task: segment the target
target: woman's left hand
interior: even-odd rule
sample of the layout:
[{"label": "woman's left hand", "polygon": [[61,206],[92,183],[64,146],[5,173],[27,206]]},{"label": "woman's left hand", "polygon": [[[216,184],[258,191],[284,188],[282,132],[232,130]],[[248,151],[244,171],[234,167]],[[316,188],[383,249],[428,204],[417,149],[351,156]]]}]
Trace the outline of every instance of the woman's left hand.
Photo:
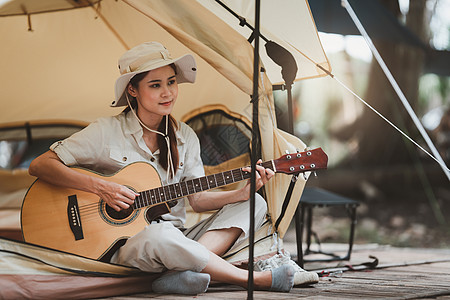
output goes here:
[{"label": "woman's left hand", "polygon": [[[250,199],[250,190],[251,192],[250,180],[248,180],[245,186],[238,190],[209,192],[207,191],[201,192],[188,196],[189,202],[195,212],[202,212],[220,209],[226,205],[229,204],[246,201]],[[258,160],[256,167],[256,191],[258,190],[272,178],[275,173],[271,169],[267,169],[260,165],[262,161]],[[244,167],[241,171],[251,172],[251,167]]]},{"label": "woman's left hand", "polygon": [[[260,189],[263,186],[273,177],[275,173],[270,169],[269,168],[265,168],[259,164],[263,163],[261,159],[260,158],[257,162],[256,167],[256,191]],[[248,197],[247,199],[250,198],[250,180],[249,180],[246,185],[243,189],[245,190]],[[246,167],[242,168],[242,170],[247,172],[251,172],[251,167]]]}]

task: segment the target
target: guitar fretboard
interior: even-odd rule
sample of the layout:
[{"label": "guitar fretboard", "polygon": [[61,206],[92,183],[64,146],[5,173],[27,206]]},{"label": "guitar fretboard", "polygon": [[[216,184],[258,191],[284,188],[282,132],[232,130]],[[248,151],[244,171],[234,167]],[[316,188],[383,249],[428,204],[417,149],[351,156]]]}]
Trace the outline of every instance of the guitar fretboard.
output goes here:
[{"label": "guitar fretboard", "polygon": [[[251,173],[242,171],[242,168],[236,169],[188,180],[177,183],[159,187],[149,190],[141,191],[139,196],[136,197],[133,206],[132,204],[133,209],[137,209],[174,200],[180,198],[200,192],[231,184],[237,182],[251,178]],[[273,169],[272,161],[268,161],[261,164],[265,168]]]}]

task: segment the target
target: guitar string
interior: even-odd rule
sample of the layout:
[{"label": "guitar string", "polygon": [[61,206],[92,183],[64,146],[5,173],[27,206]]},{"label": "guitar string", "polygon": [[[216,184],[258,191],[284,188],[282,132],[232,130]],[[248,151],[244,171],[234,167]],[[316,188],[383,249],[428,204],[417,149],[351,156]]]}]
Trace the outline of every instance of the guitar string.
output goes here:
[{"label": "guitar string", "polygon": [[[223,186],[248,179],[249,172],[243,172],[241,168],[232,170],[203,177],[188,181],[185,181],[187,194],[183,195],[183,189],[179,186],[182,196],[171,198],[171,199],[149,204],[148,199],[143,196],[139,195],[138,203],[142,200],[144,205],[141,207],[133,207],[132,212],[120,220],[110,216],[110,217],[118,222],[122,221],[126,222],[129,221],[129,217],[137,211],[143,208],[150,207],[190,195],[198,192],[195,187],[196,185],[195,180],[197,180],[201,187],[201,191],[212,189],[209,181],[212,175],[215,181],[215,185],[213,188]],[[99,206],[104,206],[99,201],[79,206],[79,212],[81,223],[85,223],[94,220],[98,219]],[[169,195],[172,196],[170,189],[172,187],[173,195],[177,195],[176,187],[179,183],[167,185]],[[274,161],[268,161],[260,164],[266,168],[272,168]],[[162,188],[166,199],[164,187],[158,187],[151,190],[142,191],[143,194]],[[192,184],[189,190],[188,182],[192,182]],[[231,174],[231,181],[227,183],[227,179],[230,179]],[[219,179],[221,175],[223,180]]]},{"label": "guitar string", "polygon": [[[236,169],[199,178],[190,181],[198,180],[202,191],[210,189],[210,185],[208,181],[210,176],[214,176],[215,184],[216,186],[212,188],[214,188],[222,186],[233,183],[239,181],[244,180],[248,172],[242,172],[242,168]],[[137,200],[143,202],[140,204],[144,203],[144,207],[148,207],[170,201],[177,199],[179,197],[174,197],[167,200],[160,201],[156,200],[156,203],[153,203],[152,200],[145,199],[145,197],[141,195]],[[85,213],[90,211],[97,212],[98,208],[99,202],[95,202],[89,204],[83,205],[79,207],[79,211]],[[190,189],[195,191],[194,182],[189,189],[188,182],[185,182],[187,194],[183,194],[183,192],[181,189],[182,195],[180,198],[191,194]],[[230,177],[224,178],[222,180],[217,178],[217,175],[223,175],[227,173],[228,171],[231,176],[232,182],[227,183],[226,181]],[[176,188],[177,184],[167,185],[169,189],[169,193],[173,192],[174,196],[177,193]],[[271,160],[262,164],[265,167],[271,167]],[[148,193],[159,188],[165,188],[163,187],[159,187],[154,189],[141,192],[142,193]],[[204,189],[203,185],[206,183],[208,187]],[[143,207],[136,207],[133,209],[139,209]],[[172,189],[170,192],[170,187]],[[237,179],[236,181],[235,176]]]},{"label": "guitar string", "polygon": [[[148,190],[140,191],[141,195],[136,198],[139,203],[145,206],[149,206],[158,204],[169,201],[174,200],[179,197],[183,197],[195,193],[196,189],[193,182],[191,187],[187,181],[181,182],[186,184],[186,188],[178,188],[181,192],[181,196],[179,193],[177,196],[177,186],[179,183],[163,186]],[[234,183],[245,179],[245,171],[243,174],[240,169],[236,169],[222,173],[225,173],[230,172],[232,182],[226,182],[226,180],[231,178],[227,177],[225,180],[217,179],[217,175],[221,173],[206,176],[192,180],[191,181],[197,180],[201,186],[201,191],[211,189],[208,181],[209,179],[208,177],[216,175],[215,179],[215,186],[212,188],[220,187],[225,185]],[[156,195],[156,189],[167,188],[171,198],[162,200],[155,199],[156,201],[154,204],[152,199],[148,199],[154,197],[150,195],[145,196],[144,193],[150,194],[154,190]],[[86,208],[89,209],[89,208],[98,206],[98,202],[95,202],[80,206],[80,211]],[[184,189],[188,193],[182,193]],[[175,197],[171,196],[175,194]]]},{"label": "guitar string", "polygon": [[[242,171],[242,168],[236,169],[199,178],[189,181],[193,182],[189,188],[187,180],[185,189],[188,193],[184,195],[181,186],[180,189],[182,196],[178,197],[172,197],[172,195],[177,195],[176,186],[178,183],[165,186],[170,190],[168,192],[171,197],[170,199],[161,201],[156,200],[156,203],[150,203],[152,200],[141,195],[151,192],[153,190],[156,195],[156,190],[163,187],[158,187],[151,190],[142,191],[135,204],[139,203],[139,207],[133,207],[132,212],[145,208],[150,207],[190,195],[190,194],[197,193],[194,180],[197,180],[201,187],[201,191],[212,189],[209,180],[210,176],[214,176],[215,184],[214,188],[223,186],[244,180],[246,175],[250,174],[250,173]],[[79,208],[80,217],[84,222],[88,221],[93,217],[97,219],[99,208],[99,202],[88,203],[90,204],[81,205]],[[271,160],[260,164],[269,169],[272,165]],[[232,182],[227,182],[230,178],[230,174]],[[164,188],[162,192],[165,192]],[[163,198],[166,198],[165,194]],[[219,177],[222,176],[222,179]]]},{"label": "guitar string", "polygon": [[[236,169],[225,172],[206,176],[192,180],[191,186],[189,187],[187,181],[185,189],[187,193],[185,195],[181,189],[182,195],[180,198],[197,192],[194,186],[194,180],[197,180],[201,187],[201,191],[208,190],[211,186],[209,182],[210,176],[214,176],[215,184],[213,188],[222,186],[234,183],[243,180],[245,180],[246,172],[242,172],[242,169]],[[165,186],[169,188],[168,194],[172,197],[168,200],[158,201],[156,198],[156,203],[152,203],[152,200],[145,197],[143,194],[147,193],[151,193],[151,191],[164,187],[160,187],[150,190],[143,191],[135,203],[143,207],[134,207],[133,211],[148,207],[154,206],[160,204],[177,199],[177,197],[173,197],[171,196],[177,194],[176,188],[176,184]],[[99,202],[95,202],[79,206],[79,212],[82,219],[86,221],[91,216],[97,216],[99,209]],[[229,176],[227,178],[223,177],[222,179],[216,175],[228,175],[229,172]],[[231,178],[232,182],[226,182]]]},{"label": "guitar string", "polygon": [[[170,198],[166,200],[166,195],[164,194],[163,198],[157,199],[156,198],[154,203],[150,195],[145,196],[146,192],[148,194],[152,190],[143,191],[135,203],[135,207],[131,208],[135,211],[142,208],[154,206],[160,204],[177,199],[176,184],[174,185],[167,186],[169,190],[167,193],[170,194]],[[89,216],[97,216],[99,210],[103,210],[105,208],[98,208],[102,205],[98,202],[95,202],[79,206],[79,210],[80,216],[85,220],[87,220]],[[227,183],[226,181],[215,179],[215,183],[216,187],[236,182],[235,177],[239,180],[245,179],[245,175],[244,175],[239,168],[238,170],[232,170],[229,176],[225,179],[232,179],[232,182]],[[209,184],[207,175],[204,177],[198,179],[201,191],[209,189],[211,185]],[[186,194],[182,192],[180,198],[191,194],[196,191],[193,180],[190,187],[186,186],[184,190],[188,193]]]}]

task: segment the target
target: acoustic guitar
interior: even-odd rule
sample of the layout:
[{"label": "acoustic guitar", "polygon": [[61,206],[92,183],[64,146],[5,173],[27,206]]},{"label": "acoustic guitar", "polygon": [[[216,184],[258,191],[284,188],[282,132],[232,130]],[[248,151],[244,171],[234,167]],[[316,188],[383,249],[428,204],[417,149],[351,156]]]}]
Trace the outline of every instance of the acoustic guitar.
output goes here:
[{"label": "acoustic guitar", "polygon": [[[21,225],[23,237],[26,242],[103,261],[108,261],[117,248],[123,245],[128,238],[136,234],[158,217],[169,212],[171,207],[177,199],[193,194],[223,186],[250,178],[250,172],[244,172],[241,168],[168,185],[161,186],[159,176],[156,171],[151,165],[144,162],[138,162],[128,165],[113,175],[105,176],[85,169],[74,167],[76,171],[94,176],[124,185],[140,194],[129,208],[118,212],[107,205],[105,201],[94,194],[73,189],[54,186],[38,178],[30,187],[24,199],[21,211]],[[279,173],[294,174],[326,168],[328,159],[321,147],[313,150],[291,154],[286,154],[278,159],[265,162],[260,165]]]}]

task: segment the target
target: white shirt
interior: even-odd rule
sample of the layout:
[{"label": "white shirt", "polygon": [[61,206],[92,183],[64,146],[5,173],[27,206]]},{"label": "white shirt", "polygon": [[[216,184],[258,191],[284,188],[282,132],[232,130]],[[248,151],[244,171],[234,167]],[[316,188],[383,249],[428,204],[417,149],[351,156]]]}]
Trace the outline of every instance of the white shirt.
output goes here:
[{"label": "white shirt", "polygon": [[[55,143],[50,147],[67,166],[79,166],[106,175],[115,173],[124,167],[132,163],[142,161],[147,162],[155,168],[161,179],[162,185],[165,185],[204,176],[204,170],[200,155],[200,144],[196,134],[189,126],[182,122],[178,122],[178,129],[176,133],[179,156],[178,168],[174,177],[167,182],[166,177],[167,171],[160,166],[158,162],[160,154],[158,150],[152,153],[143,140],[143,129],[132,113],[126,114],[122,113],[116,116],[101,118],[92,123],[85,128],[66,139]],[[173,207],[170,214],[165,214],[161,218],[173,222],[175,226],[183,226],[186,216],[184,199],[180,199],[177,205]]]}]

